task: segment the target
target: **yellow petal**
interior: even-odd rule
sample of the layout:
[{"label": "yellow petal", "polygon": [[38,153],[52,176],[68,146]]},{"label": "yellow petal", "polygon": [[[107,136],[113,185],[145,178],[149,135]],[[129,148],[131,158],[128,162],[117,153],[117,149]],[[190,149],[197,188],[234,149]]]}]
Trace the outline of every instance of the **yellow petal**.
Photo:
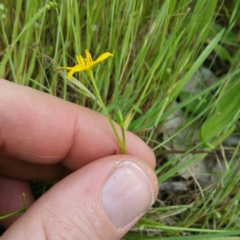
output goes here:
[{"label": "yellow petal", "polygon": [[112,54],[108,52],[106,53],[105,53],[101,55],[100,54],[100,58],[99,56],[96,61],[93,61],[90,65],[90,69],[94,67],[98,64],[104,60],[109,57],[113,57],[113,54]]},{"label": "yellow petal", "polygon": [[68,80],[71,80],[72,76],[75,72],[80,72],[81,71],[88,70],[87,67],[78,65],[75,65],[75,66],[71,68],[71,70],[68,74]]},{"label": "yellow petal", "polygon": [[86,63],[83,57],[81,55],[80,58],[81,65],[86,66]]},{"label": "yellow petal", "polygon": [[73,75],[75,71],[74,70],[70,70],[72,71],[69,71],[68,75],[66,76],[68,76],[68,80],[71,80],[72,79],[72,75]]},{"label": "yellow petal", "polygon": [[113,57],[113,54],[112,54],[108,52],[104,53],[97,58],[95,62],[94,60],[93,62],[92,57],[88,50],[86,48],[85,52],[86,56],[85,60],[81,55],[77,55],[76,58],[78,64],[73,67],[59,67],[54,70],[58,70],[63,69],[70,70],[68,74],[68,79],[71,80],[72,76],[75,72],[85,71],[89,71],[99,63],[103,61],[104,60],[109,57]]},{"label": "yellow petal", "polygon": [[85,50],[86,58],[86,62],[89,66],[91,63],[92,61],[93,63],[92,57],[89,51],[87,49]]},{"label": "yellow petal", "polygon": [[93,62],[100,62],[104,60],[109,57],[113,57],[114,55],[108,52],[104,53],[97,58],[96,61]]}]

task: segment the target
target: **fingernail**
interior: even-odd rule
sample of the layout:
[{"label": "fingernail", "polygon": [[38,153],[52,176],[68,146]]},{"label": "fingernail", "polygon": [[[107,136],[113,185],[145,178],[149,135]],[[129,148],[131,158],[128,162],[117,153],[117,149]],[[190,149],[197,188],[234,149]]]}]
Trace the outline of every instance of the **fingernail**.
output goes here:
[{"label": "fingernail", "polygon": [[150,184],[147,176],[144,172],[139,166],[132,162],[128,161],[124,161],[116,167],[116,168],[109,176],[104,184],[102,191],[102,198],[103,206],[108,217],[113,224],[116,228],[120,228],[126,225],[132,221],[136,218],[139,217],[145,213],[153,203],[154,199],[153,191]]}]

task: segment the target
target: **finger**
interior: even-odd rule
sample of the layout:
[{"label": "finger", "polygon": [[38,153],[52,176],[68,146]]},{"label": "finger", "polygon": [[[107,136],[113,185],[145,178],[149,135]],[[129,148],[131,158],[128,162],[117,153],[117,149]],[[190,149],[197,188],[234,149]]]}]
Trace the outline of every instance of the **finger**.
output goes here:
[{"label": "finger", "polygon": [[[1,88],[0,89],[0,120],[0,153],[6,156],[30,162],[48,164],[55,164],[62,161],[65,166],[72,170],[75,170],[99,158],[115,154],[120,153],[120,149],[117,143],[110,125],[104,116],[88,109],[62,100],[47,94],[0,79]],[[127,153],[147,160],[149,165],[155,168],[155,158],[151,149],[140,139],[130,132],[126,131]],[[120,132],[118,125],[117,130]]]},{"label": "finger", "polygon": [[76,171],[61,181],[52,188],[30,207],[30,209],[9,228],[2,237],[2,240],[7,239],[55,239],[57,235],[60,239],[119,239],[129,230],[151,205],[157,197],[157,179],[153,170],[143,161],[131,156],[116,155],[103,158],[93,162]]},{"label": "finger", "polygon": [[62,178],[68,175],[71,171],[59,163],[48,165],[32,163],[14,159],[9,157],[1,156],[0,159],[0,173],[1,175],[23,180],[33,180],[44,181],[57,180]]},{"label": "finger", "polygon": [[[0,200],[0,216],[3,216],[10,213],[17,211],[23,208],[23,194],[24,192],[25,196],[27,206],[30,206],[34,201],[34,199],[30,190],[29,185],[26,181],[23,181],[6,177],[0,176],[0,191],[1,195]],[[16,219],[22,215],[22,213],[20,213],[20,214],[0,220],[0,225],[5,228],[6,228],[12,224]]]}]

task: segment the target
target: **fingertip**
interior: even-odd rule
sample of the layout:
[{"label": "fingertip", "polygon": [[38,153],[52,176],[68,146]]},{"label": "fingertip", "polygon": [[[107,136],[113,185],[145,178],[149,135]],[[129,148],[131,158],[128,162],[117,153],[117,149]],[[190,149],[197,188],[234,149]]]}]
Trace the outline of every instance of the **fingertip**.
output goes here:
[{"label": "fingertip", "polygon": [[[22,86],[2,80],[1,82],[2,86],[1,90],[0,98],[8,100],[0,109],[5,114],[1,115],[0,126],[2,132],[0,140],[0,146],[3,141],[5,146],[0,150],[6,156],[29,162],[43,164],[52,164],[63,163],[63,165],[71,170],[75,170],[97,159],[115,154],[120,154],[121,152],[113,132],[107,118],[103,115],[81,106],[76,105],[47,94]],[[126,143],[127,153],[145,160],[153,169],[156,163],[153,151],[138,137],[132,133],[126,130]],[[121,136],[121,128],[116,124],[117,133]]]},{"label": "fingertip", "polygon": [[[119,239],[125,235],[131,228],[148,209],[152,204],[156,198],[158,189],[156,176],[153,170],[145,161],[129,155],[115,155],[96,160],[76,171],[55,185],[30,207],[28,211],[17,221],[13,224],[5,234],[6,239],[17,237],[17,239],[22,239],[26,238],[33,239],[34,236],[43,236],[47,239],[51,239],[59,235],[64,239],[68,239],[71,232],[71,238],[82,239]],[[22,233],[28,234],[27,236]]]},{"label": "fingertip", "polygon": [[152,170],[147,167],[138,160],[131,157],[127,155],[119,161],[114,169],[108,177],[107,177],[102,189],[102,200],[105,211],[111,223],[118,229],[126,227],[128,228],[133,222],[135,223],[148,209],[154,202],[156,198],[156,190],[157,181],[155,175]]}]

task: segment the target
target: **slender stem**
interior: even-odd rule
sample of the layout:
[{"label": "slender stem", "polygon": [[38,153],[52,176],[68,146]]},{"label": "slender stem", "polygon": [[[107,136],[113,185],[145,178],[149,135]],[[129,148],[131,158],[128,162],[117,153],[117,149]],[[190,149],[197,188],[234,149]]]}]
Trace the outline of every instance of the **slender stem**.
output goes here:
[{"label": "slender stem", "polygon": [[118,123],[121,129],[122,137],[122,142],[123,146],[126,146],[125,131],[124,127],[124,123],[121,111],[119,107],[116,107],[116,112],[118,120]]},{"label": "slender stem", "polygon": [[126,142],[125,133],[124,126],[121,126],[122,136],[122,143],[126,154]]},{"label": "slender stem", "polygon": [[15,211],[10,213],[3,216],[0,216],[0,220],[2,220],[9,217],[16,215],[23,212],[27,212],[26,211],[28,208],[26,204],[26,200],[25,193],[23,193],[23,208],[20,210]]},{"label": "slender stem", "polygon": [[0,216],[0,220],[2,220],[10,217],[18,214],[26,211],[27,210],[25,207],[20,210],[18,210],[14,212],[7,214],[3,216]]},{"label": "slender stem", "polygon": [[126,154],[125,139],[125,133],[123,134],[124,138],[122,142],[121,140],[114,125],[112,120],[109,115],[105,106],[99,93],[98,89],[96,85],[95,79],[94,79],[92,71],[91,70],[87,72],[87,73],[91,81],[96,95],[98,99],[105,114],[109,121],[115,135],[120,148],[123,154]]}]

